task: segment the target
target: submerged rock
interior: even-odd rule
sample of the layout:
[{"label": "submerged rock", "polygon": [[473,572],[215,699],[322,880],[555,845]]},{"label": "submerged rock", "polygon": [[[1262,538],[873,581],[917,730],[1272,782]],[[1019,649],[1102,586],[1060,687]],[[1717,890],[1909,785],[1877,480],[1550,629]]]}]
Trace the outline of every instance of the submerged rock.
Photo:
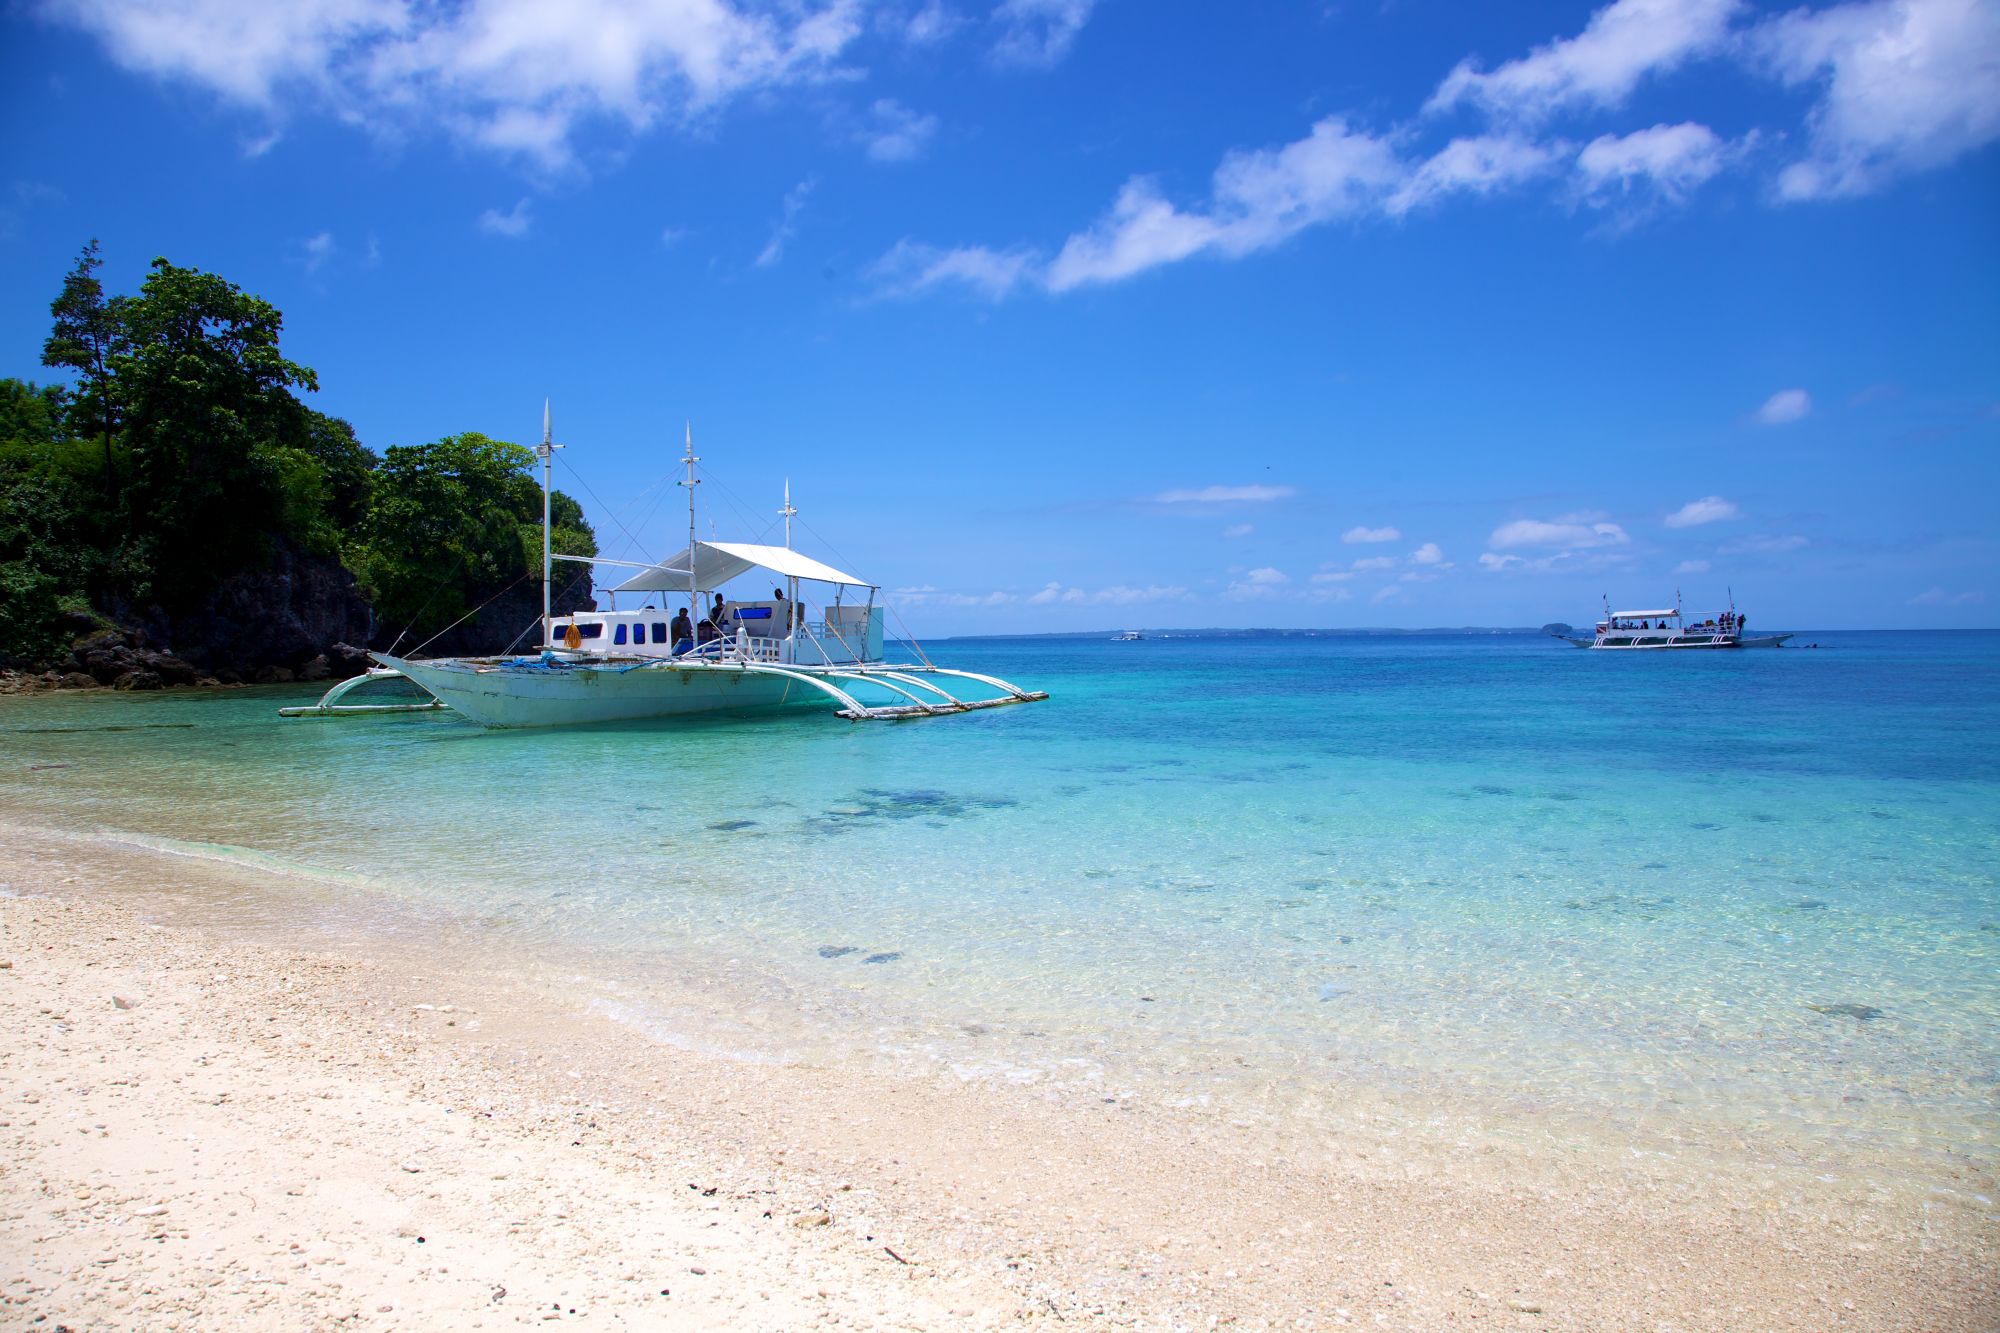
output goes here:
[{"label": "submerged rock", "polygon": [[1884,1011],[1877,1007],[1853,1003],[1838,1003],[1836,1004],[1807,1004],[1807,1008],[1824,1015],[1850,1017],[1863,1023],[1881,1017]]},{"label": "submerged rock", "polygon": [[846,946],[824,945],[817,950],[818,956],[824,959],[832,959],[859,952],[858,948],[854,946]]},{"label": "submerged rock", "polygon": [[709,824],[707,828],[716,831],[732,832],[750,828],[756,826],[757,820],[739,818],[719,821]]},{"label": "submerged rock", "polygon": [[862,960],[867,964],[880,964],[892,962],[900,959],[903,955],[898,951],[892,951],[873,954]]}]

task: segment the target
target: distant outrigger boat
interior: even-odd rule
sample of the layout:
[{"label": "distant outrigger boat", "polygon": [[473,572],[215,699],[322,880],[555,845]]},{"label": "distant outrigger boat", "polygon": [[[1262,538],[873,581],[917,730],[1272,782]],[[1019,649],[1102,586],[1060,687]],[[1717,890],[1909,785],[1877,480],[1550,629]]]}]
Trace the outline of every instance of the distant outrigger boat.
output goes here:
[{"label": "distant outrigger boat", "polygon": [[1127,642],[1142,641],[1145,637],[1143,633],[1137,630],[1126,630],[1113,635],[1111,642]]},{"label": "distant outrigger boat", "polygon": [[[370,653],[382,667],[334,686],[315,706],[280,709],[284,716],[331,716],[435,708],[439,704],[342,704],[344,695],[370,681],[402,676],[470,720],[490,728],[546,727],[753,709],[818,699],[831,700],[838,716],[852,720],[886,720],[950,714],[1048,698],[992,676],[922,663],[891,663],[884,658],[884,609],[874,602],[878,587],[791,549],[792,505],[786,488],[784,547],[695,539],[695,463],[690,430],[684,460],[689,498],[689,545],[667,561],[643,564],[555,555],[550,550],[549,503],[552,440],[545,406],[544,437],[538,451],[544,470],[543,646],[535,655],[417,659]],[[553,616],[550,609],[550,574],[554,560],[625,566],[639,571],[611,591],[613,610]],[[789,595],[775,588],[773,597],[727,600],[714,590],[756,568],[785,579]],[[817,618],[808,616],[798,596],[802,582],[832,585],[831,601]],[[660,594],[661,606],[618,612],[614,603],[618,592]],[[937,678],[973,682],[991,695],[965,699],[936,683]],[[671,621],[665,595],[684,595],[688,602]],[[866,589],[865,603],[846,603],[848,591]],[[719,617],[703,601],[711,593],[720,607]]]},{"label": "distant outrigger boat", "polygon": [[1681,611],[1677,594],[1677,607],[1669,609],[1612,611],[1606,598],[1606,617],[1596,623],[1594,638],[1560,636],[1579,648],[1614,650],[1723,649],[1781,646],[1791,633],[1753,637],[1744,634],[1745,617],[1734,609],[1732,597],[1730,609],[1700,622],[1688,622]]}]

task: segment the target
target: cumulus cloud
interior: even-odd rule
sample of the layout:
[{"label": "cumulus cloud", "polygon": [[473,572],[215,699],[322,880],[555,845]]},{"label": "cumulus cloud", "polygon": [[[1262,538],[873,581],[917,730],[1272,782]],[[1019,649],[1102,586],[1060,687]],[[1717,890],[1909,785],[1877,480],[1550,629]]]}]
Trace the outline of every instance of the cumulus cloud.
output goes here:
[{"label": "cumulus cloud", "polygon": [[1739,517],[1738,505],[1719,496],[1708,496],[1687,503],[1664,519],[1665,526],[1672,528],[1686,528]]},{"label": "cumulus cloud", "polygon": [[1503,524],[1492,533],[1488,544],[1502,550],[1521,547],[1578,550],[1625,544],[1630,539],[1620,525],[1603,521],[1592,521],[1581,516],[1573,516],[1552,521],[1522,519]]},{"label": "cumulus cloud", "polygon": [[1342,537],[1342,542],[1350,544],[1369,544],[1390,542],[1400,540],[1402,535],[1398,529],[1392,526],[1372,528],[1364,526],[1356,526],[1345,532]]},{"label": "cumulus cloud", "polygon": [[1394,569],[1398,562],[1394,557],[1389,556],[1362,557],[1353,561],[1351,567],[1356,571],[1378,571]]},{"label": "cumulus cloud", "polygon": [[1576,165],[1580,191],[1585,201],[1599,207],[1641,196],[1677,203],[1723,170],[1731,149],[1707,126],[1691,122],[1673,125],[1661,124],[1621,136],[1602,135],[1579,152]]},{"label": "cumulus cloud", "polygon": [[519,238],[526,235],[532,226],[532,213],[531,200],[523,196],[512,209],[504,213],[492,208],[483,211],[477,221],[478,228],[490,234],[512,238]]},{"label": "cumulus cloud", "polygon": [[416,5],[384,0],[48,0],[45,12],[99,38],[115,62],[132,71],[194,85],[232,103],[279,117],[310,109],[386,133],[441,129],[459,141],[559,168],[571,164],[573,133],[587,121],[611,121],[640,132],[664,120],[687,120],[749,91],[823,79],[861,28],[856,0],[807,0],[778,8],[726,0],[668,0],[644,5],[625,0],[466,0],[462,3]]},{"label": "cumulus cloud", "polygon": [[1297,493],[1296,488],[1286,485],[1211,485],[1199,488],[1170,490],[1151,497],[1153,502],[1161,504],[1210,504],[1271,502],[1291,497]]},{"label": "cumulus cloud", "polygon": [[1282,595],[1289,595],[1287,586],[1291,583],[1290,576],[1272,566],[1250,569],[1228,585],[1227,596],[1239,600],[1260,600]]},{"label": "cumulus cloud", "polygon": [[921,155],[938,129],[939,121],[935,115],[917,113],[893,99],[883,98],[872,103],[866,123],[857,135],[872,159],[882,162],[901,162],[913,160]]},{"label": "cumulus cloud", "polygon": [[1064,59],[1094,8],[1097,0],[1004,0],[993,12],[992,21],[1001,28],[991,52],[997,65],[1047,69]]},{"label": "cumulus cloud", "polygon": [[1749,42],[1768,70],[1789,85],[1821,84],[1824,92],[1810,115],[1808,154],[1783,170],[1777,183],[1781,198],[1803,200],[1862,194],[1908,172],[1942,165],[2000,138],[2000,9],[1987,0],[1874,0],[1811,11],[1801,8],[1759,26]]},{"label": "cumulus cloud", "polygon": [[1426,104],[1426,111],[1440,112],[1469,103],[1498,118],[1531,122],[1572,107],[1606,108],[1620,106],[1647,74],[1668,71],[1693,58],[1720,50],[1727,40],[1729,24],[1741,7],[1740,0],[1617,0],[1594,14],[1582,33],[1537,47],[1530,54],[1483,73],[1469,58],[1453,69]]},{"label": "cumulus cloud", "polygon": [[1812,403],[1809,393],[1801,387],[1779,391],[1771,395],[1755,414],[1756,420],[1765,425],[1780,425],[1798,421],[1811,413]]},{"label": "cumulus cloud", "polygon": [[1434,541],[1422,545],[1413,552],[1410,557],[1411,562],[1416,565],[1449,568],[1449,564],[1445,560],[1441,549]]}]

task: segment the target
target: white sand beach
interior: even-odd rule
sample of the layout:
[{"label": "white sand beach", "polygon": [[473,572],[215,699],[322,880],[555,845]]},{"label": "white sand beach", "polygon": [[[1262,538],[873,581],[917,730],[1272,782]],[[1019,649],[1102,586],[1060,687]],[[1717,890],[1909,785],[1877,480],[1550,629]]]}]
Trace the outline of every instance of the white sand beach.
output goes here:
[{"label": "white sand beach", "polygon": [[41,1329],[490,1328],[556,1324],[689,1329],[1095,1327],[1938,1330],[1993,1329],[2000,1306],[2000,1234],[1990,1208],[1914,1206],[1849,1190],[1755,1192],[1550,1160],[1467,1176],[1321,1141],[1272,1141],[1199,1116],[1049,1099],[1030,1089],[728,1059],[661,1044],[425,940],[358,940],[286,925],[282,888],[250,869],[13,828],[0,912],[0,1293],[9,1326]]}]

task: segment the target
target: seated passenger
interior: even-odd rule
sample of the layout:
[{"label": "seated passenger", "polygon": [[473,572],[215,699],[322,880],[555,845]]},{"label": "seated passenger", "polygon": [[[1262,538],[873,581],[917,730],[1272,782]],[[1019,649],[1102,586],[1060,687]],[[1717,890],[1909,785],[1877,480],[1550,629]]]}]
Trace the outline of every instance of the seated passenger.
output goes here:
[{"label": "seated passenger", "polygon": [[672,642],[672,652],[677,655],[686,651],[693,646],[693,632],[687,610],[683,608],[677,611],[670,628],[670,635]]},{"label": "seated passenger", "polygon": [[715,640],[719,637],[719,631],[712,620],[705,617],[696,628],[696,644],[706,644]]}]

